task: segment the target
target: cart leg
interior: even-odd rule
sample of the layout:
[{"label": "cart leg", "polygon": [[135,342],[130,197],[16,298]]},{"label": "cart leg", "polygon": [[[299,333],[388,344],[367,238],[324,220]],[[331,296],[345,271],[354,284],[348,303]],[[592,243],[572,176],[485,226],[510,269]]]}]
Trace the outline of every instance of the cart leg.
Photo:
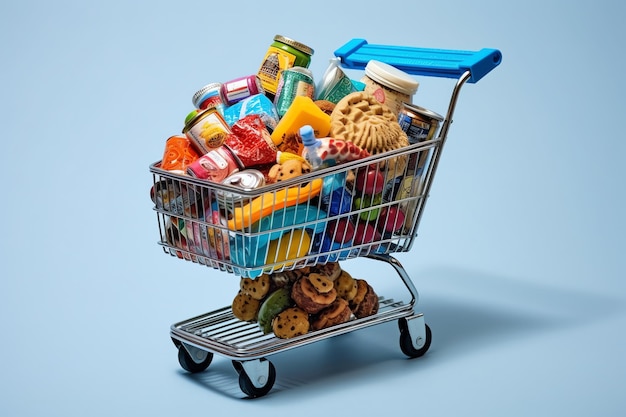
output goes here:
[{"label": "cart leg", "polygon": [[239,375],[239,384],[242,391],[250,397],[258,397],[266,395],[272,388],[274,384],[276,376],[276,372],[273,364],[265,358],[252,360],[240,361],[233,360],[232,362],[235,369]]},{"label": "cart leg", "polygon": [[386,254],[378,254],[372,253],[367,256],[368,258],[376,260],[385,262],[392,266],[396,271],[409,292],[412,298],[410,304],[413,306],[417,304],[419,298],[419,294],[410,277],[405,269],[401,263],[397,259],[390,255]]},{"label": "cart leg", "polygon": [[409,317],[399,319],[398,323],[400,331],[400,346],[402,351],[408,356],[413,358],[423,356],[429,348],[432,340],[432,336],[430,328],[425,322],[422,312],[417,314]]}]

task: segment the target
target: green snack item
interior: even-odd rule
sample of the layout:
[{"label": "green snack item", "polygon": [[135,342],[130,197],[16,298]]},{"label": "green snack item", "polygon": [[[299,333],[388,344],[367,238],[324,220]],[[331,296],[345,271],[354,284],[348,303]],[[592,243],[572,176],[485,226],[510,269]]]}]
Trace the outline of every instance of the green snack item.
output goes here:
[{"label": "green snack item", "polygon": [[282,287],[271,293],[262,303],[258,313],[258,323],[265,335],[272,332],[272,321],[276,315],[292,305],[293,302],[290,296],[290,292],[288,288]]},{"label": "green snack item", "polygon": [[371,207],[376,207],[374,208],[360,213],[360,218],[365,221],[372,221],[376,220],[379,215],[380,211],[379,207],[382,203],[382,194],[378,194],[374,195],[364,195],[362,198],[358,197],[354,199],[354,209],[359,210]]}]

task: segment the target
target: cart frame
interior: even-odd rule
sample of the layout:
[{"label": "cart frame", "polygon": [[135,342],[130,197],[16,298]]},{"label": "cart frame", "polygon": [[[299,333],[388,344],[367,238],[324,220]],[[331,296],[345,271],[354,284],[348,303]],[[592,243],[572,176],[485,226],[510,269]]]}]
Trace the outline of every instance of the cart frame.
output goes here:
[{"label": "cart frame", "polygon": [[[289,339],[280,339],[270,334],[264,334],[256,323],[244,322],[235,318],[229,306],[173,324],[170,329],[170,335],[179,352],[178,357],[180,365],[189,372],[201,372],[209,366],[215,353],[230,358],[239,375],[239,385],[243,392],[252,398],[262,396],[271,391],[277,373],[267,356],[367,327],[397,319],[400,331],[400,346],[403,353],[412,358],[422,356],[430,347],[432,335],[422,313],[416,311],[419,294],[406,270],[391,253],[408,251],[412,247],[453,118],[461,88],[467,83],[475,83],[500,63],[501,55],[498,50],[486,49],[475,52],[372,45],[361,39],[353,39],[335,52],[344,68],[361,69],[373,57],[402,69],[412,74],[452,78],[456,79],[445,116],[436,138],[407,148],[342,165],[343,169],[357,168],[411,152],[431,152],[419,198],[415,198],[415,212],[413,222],[406,235],[398,239],[380,240],[386,244],[381,252],[375,249],[381,246],[362,245],[347,258],[364,257],[383,262],[393,267],[408,292],[410,299],[399,301],[379,296],[379,310],[377,314],[309,333]],[[173,206],[165,207],[155,205],[161,238],[159,243],[168,254],[242,276],[258,273],[258,268],[239,265],[218,257],[176,246],[166,239],[165,219],[173,214]],[[277,262],[269,266],[272,272],[292,269],[329,260],[328,256],[341,253],[343,249],[324,252],[325,259],[320,259],[319,255],[306,255],[289,264]],[[155,186],[165,179],[180,182],[190,187],[207,185],[195,179],[176,175],[162,170],[157,162],[150,166]],[[296,181],[267,186],[264,191],[275,192],[280,188],[326,175],[330,172],[314,172]],[[227,186],[213,184],[215,191],[233,191]],[[254,198],[257,194],[239,191],[245,197]],[[247,236],[250,230],[242,228],[241,234]],[[268,272],[268,265],[263,265],[261,272]],[[309,223],[315,227],[316,219]]]}]

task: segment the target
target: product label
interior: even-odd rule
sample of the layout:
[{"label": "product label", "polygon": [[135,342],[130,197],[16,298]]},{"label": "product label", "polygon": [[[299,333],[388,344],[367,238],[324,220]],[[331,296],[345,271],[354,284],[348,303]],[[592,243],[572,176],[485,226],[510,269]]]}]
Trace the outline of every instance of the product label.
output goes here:
[{"label": "product label", "polygon": [[200,106],[201,109],[205,109],[214,107],[218,108],[219,106],[223,105],[221,97],[219,93],[215,92],[215,93],[206,96],[202,102]]},{"label": "product label", "polygon": [[168,181],[160,181],[154,185],[152,198],[158,209],[165,210],[174,214],[182,215],[186,214],[188,215],[191,211],[192,202],[194,198],[194,193],[178,183],[172,183]]},{"label": "product label", "polygon": [[311,98],[313,98],[314,92],[314,86],[310,83],[303,81],[298,81],[296,87],[294,96],[305,96]]},{"label": "product label", "polygon": [[230,174],[229,166],[227,160],[215,150],[214,150],[201,157],[188,167],[188,171],[191,175],[201,179],[210,179],[219,182],[228,175]]},{"label": "product label", "polygon": [[381,88],[376,88],[371,91],[371,93],[374,97],[375,99],[384,104],[386,102],[386,98],[385,91]]},{"label": "product label", "polygon": [[328,89],[324,90],[320,95],[320,99],[329,101],[336,104],[344,97],[349,94],[355,91],[354,87],[350,79],[346,76],[338,80],[336,84],[328,86]]},{"label": "product label", "polygon": [[200,164],[208,170],[214,169],[218,170],[222,170],[228,168],[228,162],[216,151],[211,151],[206,155],[201,158]]},{"label": "product label", "polygon": [[312,77],[307,74],[291,69],[284,69],[279,79],[274,102],[278,113],[280,117],[284,116],[291,105],[296,96],[305,96],[313,99],[314,95],[314,85]]},{"label": "product label", "polygon": [[366,76],[362,80],[365,84],[365,92],[372,95],[381,103],[385,104],[397,115],[399,114],[403,106],[403,102],[411,103],[411,97],[407,95],[391,89],[383,85],[377,83]]},{"label": "product label", "polygon": [[200,121],[190,130],[193,137],[204,145],[204,149],[209,150],[221,146],[229,132],[229,130],[221,120],[217,113],[211,113],[205,117],[202,121]]},{"label": "product label", "polygon": [[417,119],[410,116],[406,114],[400,114],[398,121],[402,130],[407,134],[408,139],[411,144],[417,143],[423,141],[427,139],[431,128],[430,124]]},{"label": "product label", "polygon": [[258,73],[263,88],[268,92],[274,94],[276,93],[281,73],[284,69],[291,68],[294,66],[296,56],[278,48],[270,46],[265,56]]},{"label": "product label", "polygon": [[249,97],[252,93],[249,88],[247,79],[243,79],[227,84],[226,89],[226,100],[229,102],[234,102],[244,98]]}]

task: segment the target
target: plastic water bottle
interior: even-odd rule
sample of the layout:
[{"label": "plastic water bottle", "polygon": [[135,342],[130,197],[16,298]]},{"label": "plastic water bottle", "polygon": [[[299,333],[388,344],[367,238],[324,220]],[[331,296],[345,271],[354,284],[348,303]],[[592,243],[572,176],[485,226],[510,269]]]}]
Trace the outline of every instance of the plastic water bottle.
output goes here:
[{"label": "plastic water bottle", "polygon": [[320,169],[318,168],[322,167],[323,161],[319,153],[320,148],[321,150],[321,141],[315,137],[314,131],[311,125],[305,125],[300,128],[299,132],[305,149],[304,156],[307,160],[311,166],[313,170]]}]

